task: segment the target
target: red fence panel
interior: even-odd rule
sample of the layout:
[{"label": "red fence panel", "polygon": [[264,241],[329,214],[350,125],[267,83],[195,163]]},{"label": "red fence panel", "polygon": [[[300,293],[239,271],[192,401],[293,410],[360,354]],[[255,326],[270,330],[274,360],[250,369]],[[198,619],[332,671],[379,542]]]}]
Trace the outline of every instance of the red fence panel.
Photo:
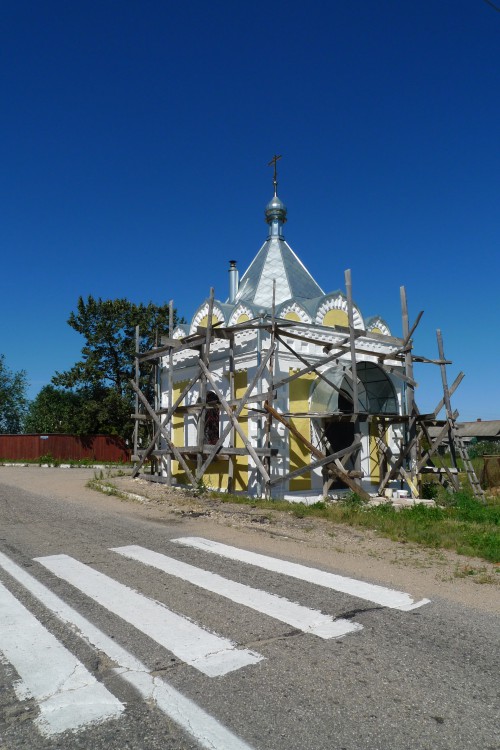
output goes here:
[{"label": "red fence panel", "polygon": [[130,450],[122,439],[116,436],[104,435],[95,435],[81,436],[65,434],[27,434],[25,435],[0,435],[0,459],[17,460],[37,460],[44,456],[51,456],[55,459],[64,461],[89,459],[99,462],[130,462]]}]

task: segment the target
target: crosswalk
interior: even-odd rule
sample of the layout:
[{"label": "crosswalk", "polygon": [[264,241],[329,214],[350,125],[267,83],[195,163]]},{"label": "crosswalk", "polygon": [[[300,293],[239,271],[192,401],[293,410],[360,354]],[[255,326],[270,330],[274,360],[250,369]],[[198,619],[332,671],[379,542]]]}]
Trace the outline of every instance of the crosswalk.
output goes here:
[{"label": "crosswalk", "polygon": [[[53,736],[68,730],[79,731],[97,724],[119,720],[126,706],[101,682],[15,597],[6,584],[13,581],[81,639],[112,661],[114,672],[135,689],[144,700],[154,704],[203,748],[214,750],[252,750],[249,746],[213,717],[163,679],[156,675],[143,663],[5,554],[0,553],[0,572],[6,573],[0,586],[0,651],[20,677],[13,686],[18,700],[35,699],[39,709],[35,724],[42,735]],[[362,632],[362,625],[350,619],[332,617],[305,605],[178,560],[166,553],[182,547],[229,560],[244,566],[248,565],[373,602],[383,607],[407,611],[426,604],[429,600],[414,601],[409,594],[201,538],[185,537],[172,540],[170,550],[159,552],[135,545],[110,548],[117,561],[123,558],[195,586],[220,598],[287,624],[313,637],[327,640]],[[209,679],[219,678],[241,669],[251,669],[265,659],[263,655],[236,643],[105,574],[65,553],[34,558],[35,563],[50,572],[54,580],[63,580],[74,589],[155,642],[168,652]]]},{"label": "crosswalk", "polygon": [[191,621],[173,612],[160,603],[152,600],[67,555],[59,555],[36,559],[58,577],[66,581],[119,617],[124,620],[171,652],[181,660],[210,677],[221,676],[229,672],[260,661],[262,657],[254,652],[244,649],[237,649],[236,645],[227,639],[210,633]]},{"label": "crosswalk", "polygon": [[311,633],[325,639],[341,636],[362,629],[360,625],[341,618],[336,619],[281,597],[228,579],[221,576],[195,567],[158,553],[136,546],[114,548],[114,551],[124,556],[138,561],[201,587],[206,590],[227,598],[237,603],[267,615],[306,633]]}]

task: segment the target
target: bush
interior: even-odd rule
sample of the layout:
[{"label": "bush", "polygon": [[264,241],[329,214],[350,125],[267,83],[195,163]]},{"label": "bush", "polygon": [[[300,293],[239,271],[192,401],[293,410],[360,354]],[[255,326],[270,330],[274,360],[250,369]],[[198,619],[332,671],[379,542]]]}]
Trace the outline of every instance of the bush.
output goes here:
[{"label": "bush", "polygon": [[422,492],[422,498],[425,499],[433,500],[437,498],[439,493],[439,485],[435,482],[430,481],[422,483],[421,494]]},{"label": "bush", "polygon": [[470,458],[474,458],[481,457],[485,455],[500,455],[500,441],[489,442],[491,441],[480,441],[478,442],[471,442],[468,448],[468,454]]},{"label": "bush", "polygon": [[324,501],[316,501],[315,503],[311,504],[310,508],[316,510],[324,510],[328,507]]},{"label": "bush", "polygon": [[360,506],[366,504],[366,501],[359,495],[356,492],[352,491],[340,498],[340,502],[344,503],[348,505]]},{"label": "bush", "polygon": [[50,452],[39,457],[38,461],[40,465],[45,464],[56,466],[60,465],[61,461],[59,459],[55,459]]}]

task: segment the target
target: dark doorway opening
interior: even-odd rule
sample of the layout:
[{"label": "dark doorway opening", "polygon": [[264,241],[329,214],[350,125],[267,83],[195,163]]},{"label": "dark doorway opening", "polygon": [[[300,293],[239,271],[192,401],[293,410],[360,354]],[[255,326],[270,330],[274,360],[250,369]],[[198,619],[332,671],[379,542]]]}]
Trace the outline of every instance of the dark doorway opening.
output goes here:
[{"label": "dark doorway opening", "polygon": [[[351,445],[354,440],[354,422],[341,422],[336,420],[324,419],[324,435],[328,443],[329,453],[335,453]],[[340,413],[347,414],[353,414],[353,404],[352,399],[345,392],[341,391],[338,397],[338,408]],[[341,479],[335,479],[331,485],[331,489],[344,489],[348,487]],[[344,466],[348,470],[354,469],[354,458],[350,457]]]}]

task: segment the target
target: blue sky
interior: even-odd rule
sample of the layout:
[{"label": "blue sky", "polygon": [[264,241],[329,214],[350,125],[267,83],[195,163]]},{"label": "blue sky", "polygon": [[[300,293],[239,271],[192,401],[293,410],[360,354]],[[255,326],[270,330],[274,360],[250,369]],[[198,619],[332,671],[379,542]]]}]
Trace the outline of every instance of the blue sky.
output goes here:
[{"label": "blue sky", "polygon": [[[77,359],[84,340],[65,323],[80,294],[162,303],[171,299],[188,320],[214,285],[217,298],[227,298],[228,259],[236,258],[242,274],[267,235],[262,212],[272,193],[272,170],[265,165],[275,153],[281,154],[278,193],[288,206],[287,240],[326,292],[344,287],[344,269],[352,269],[354,297],[364,315],[381,314],[397,336],[401,331],[399,286],[406,285],[411,319],[425,311],[415,337],[415,353],[437,357],[435,331],[442,328],[451,381],[461,369],[467,374],[453,401],[463,419],[500,418],[499,378],[500,120],[500,13],[484,0],[376,0],[313,2],[204,2],[16,0],[0,9],[0,135],[1,350],[11,368],[27,370],[31,397],[59,371],[69,368]],[[420,366],[417,399],[422,411],[431,410],[441,395],[438,367]]]}]

